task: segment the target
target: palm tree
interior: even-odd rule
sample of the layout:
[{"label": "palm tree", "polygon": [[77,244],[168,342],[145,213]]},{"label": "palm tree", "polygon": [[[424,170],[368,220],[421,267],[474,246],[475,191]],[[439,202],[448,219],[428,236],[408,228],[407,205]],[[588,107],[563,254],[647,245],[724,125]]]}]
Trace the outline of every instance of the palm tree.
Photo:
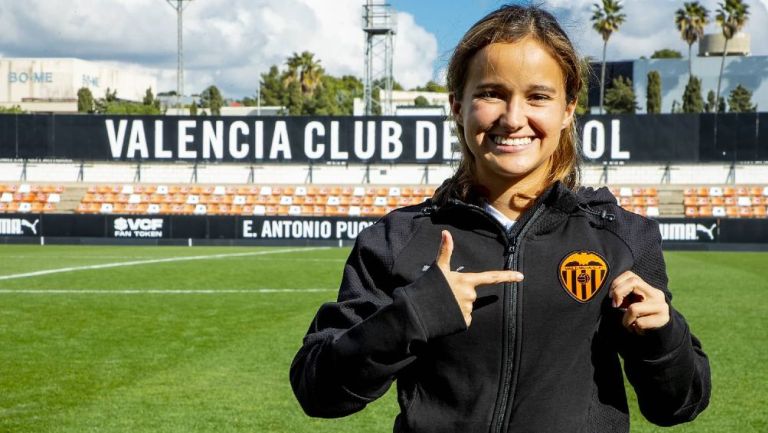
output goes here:
[{"label": "palm tree", "polygon": [[314,54],[308,51],[304,51],[301,55],[301,60],[302,68],[301,79],[302,91],[306,93],[312,93],[321,83],[322,76],[324,75],[324,70],[320,65],[320,60],[314,60]]},{"label": "palm tree", "polygon": [[703,37],[704,32],[704,28],[709,21],[708,10],[697,1],[692,2],[685,2],[683,8],[676,11],[675,16],[675,23],[680,33],[683,40],[688,44],[689,50],[689,76],[692,76],[692,45]]},{"label": "palm tree", "polygon": [[716,19],[717,23],[721,26],[723,35],[725,39],[717,88],[716,101],[720,101],[721,82],[728,43],[731,38],[741,30],[746,23],[749,15],[748,9],[748,5],[741,0],[725,0],[725,3],[719,3],[719,7],[717,12]]},{"label": "palm tree", "polygon": [[288,68],[283,77],[283,86],[287,88],[292,82],[298,82],[301,87],[302,94],[307,95],[312,93],[321,83],[322,78],[324,74],[324,70],[320,65],[320,61],[314,58],[314,54],[308,51],[305,51],[300,54],[294,52],[292,56],[287,59],[286,63]]},{"label": "palm tree", "polygon": [[603,113],[606,55],[607,43],[613,32],[618,31],[619,26],[625,21],[626,15],[621,13],[622,7],[619,0],[602,0],[602,6],[599,4],[592,4],[595,8],[591,19],[593,22],[593,28],[601,35],[604,42],[603,49],[603,56],[601,72],[600,97],[600,114]]}]

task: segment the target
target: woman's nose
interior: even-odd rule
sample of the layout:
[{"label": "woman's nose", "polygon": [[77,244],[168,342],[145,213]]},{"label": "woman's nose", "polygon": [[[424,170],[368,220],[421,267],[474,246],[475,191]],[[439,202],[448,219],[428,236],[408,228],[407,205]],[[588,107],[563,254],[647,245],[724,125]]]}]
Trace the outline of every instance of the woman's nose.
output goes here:
[{"label": "woman's nose", "polygon": [[505,109],[501,116],[501,124],[506,127],[515,130],[519,129],[525,125],[527,121],[524,104],[517,98],[513,98],[505,105]]}]

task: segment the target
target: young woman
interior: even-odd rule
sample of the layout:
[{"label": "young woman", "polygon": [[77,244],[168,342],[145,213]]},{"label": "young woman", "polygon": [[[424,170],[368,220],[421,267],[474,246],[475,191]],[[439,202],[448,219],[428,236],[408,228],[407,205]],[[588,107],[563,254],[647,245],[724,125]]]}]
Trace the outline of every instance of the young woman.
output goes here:
[{"label": "young woman", "polygon": [[396,379],[401,412],[394,423],[397,432],[629,432],[629,418],[619,355],[646,418],[659,425],[671,425],[692,420],[708,405],[710,386],[708,361],[682,316],[671,306],[657,223],[622,210],[608,191],[577,188],[579,171],[574,122],[575,101],[582,85],[579,59],[565,33],[550,14],[534,6],[504,6],[477,22],[461,40],[449,64],[448,79],[452,109],[464,157],[457,171],[425,204],[396,210],[362,233],[346,264],[338,301],[321,306],[291,367],[291,384],[304,410],[311,416],[336,417],[354,413],[385,393]]}]

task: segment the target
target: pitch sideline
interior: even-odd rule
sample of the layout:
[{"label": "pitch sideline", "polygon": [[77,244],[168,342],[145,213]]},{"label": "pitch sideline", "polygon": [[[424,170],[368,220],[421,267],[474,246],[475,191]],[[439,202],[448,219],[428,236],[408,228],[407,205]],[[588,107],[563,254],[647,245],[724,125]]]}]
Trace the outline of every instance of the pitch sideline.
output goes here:
[{"label": "pitch sideline", "polygon": [[0,276],[0,281],[46,275],[59,273],[80,271],[84,270],[105,269],[110,268],[151,264],[175,262],[182,261],[201,260],[264,255],[290,253],[294,252],[309,251],[329,249],[329,247],[306,247],[302,248],[297,248],[272,251],[262,251],[242,253],[218,254],[198,256],[175,257],[162,259],[144,260],[101,264],[53,269]]},{"label": "pitch sideline", "polygon": [[131,295],[154,294],[172,295],[189,294],[258,294],[281,293],[306,293],[335,292],[339,289],[325,288],[310,288],[294,289],[262,288],[260,289],[223,289],[219,290],[207,289],[186,289],[182,290],[140,289],[116,290],[100,289],[7,289],[0,289],[0,295],[7,294],[45,294],[56,295],[61,294],[65,295],[74,294],[117,295]]}]

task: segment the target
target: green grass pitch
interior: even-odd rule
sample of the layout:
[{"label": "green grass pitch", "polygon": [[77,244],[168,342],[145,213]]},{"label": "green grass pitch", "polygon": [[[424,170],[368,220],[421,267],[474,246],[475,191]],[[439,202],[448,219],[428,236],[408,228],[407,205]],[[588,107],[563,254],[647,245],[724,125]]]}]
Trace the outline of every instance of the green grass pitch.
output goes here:
[{"label": "green grass pitch", "polygon": [[[274,248],[6,246],[0,246],[0,432],[84,433],[89,432],[390,432],[397,406],[392,392],[356,415],[337,420],[308,419],[294,400],[288,380],[288,367],[319,304],[334,299],[347,249]],[[658,429],[643,420],[633,402],[632,432],[768,432],[768,253],[670,252],[666,254],[675,306],[682,310],[710,356],[713,372],[713,398],[709,409],[692,424],[670,429]]]}]

